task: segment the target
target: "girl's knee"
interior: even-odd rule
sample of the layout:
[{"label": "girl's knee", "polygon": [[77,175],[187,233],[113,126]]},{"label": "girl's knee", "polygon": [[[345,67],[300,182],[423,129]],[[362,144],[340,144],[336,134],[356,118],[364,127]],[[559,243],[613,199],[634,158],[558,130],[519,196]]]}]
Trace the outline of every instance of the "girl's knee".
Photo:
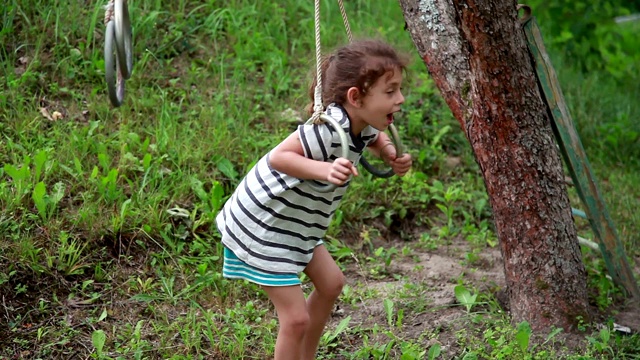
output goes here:
[{"label": "girl's knee", "polygon": [[318,289],[319,292],[324,296],[328,298],[337,299],[341,294],[344,287],[346,283],[346,277],[340,271],[339,275],[335,276],[332,281],[327,284],[324,289]]},{"label": "girl's knee", "polygon": [[281,330],[289,334],[293,334],[303,336],[309,326],[310,322],[310,315],[306,312],[303,312],[295,314],[289,314],[280,318],[280,324]]}]

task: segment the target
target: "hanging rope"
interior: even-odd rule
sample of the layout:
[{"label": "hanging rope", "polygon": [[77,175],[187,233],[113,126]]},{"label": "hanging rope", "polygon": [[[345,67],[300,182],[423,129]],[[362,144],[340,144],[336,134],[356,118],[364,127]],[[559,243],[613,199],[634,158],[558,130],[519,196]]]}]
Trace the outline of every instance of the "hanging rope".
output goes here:
[{"label": "hanging rope", "polygon": [[339,6],[343,21],[345,27],[349,42],[353,42],[353,39],[349,23],[345,9],[344,5],[343,0],[338,0]]},{"label": "hanging rope", "polygon": [[108,22],[112,20],[114,15],[114,0],[110,0],[106,6],[105,4],[105,9],[104,24],[105,26],[109,23]]},{"label": "hanging rope", "polygon": [[[312,119],[314,124],[324,123],[320,118],[320,114],[323,112],[322,89],[322,63],[320,17],[320,0],[315,0],[314,13],[315,37],[316,59],[316,86],[314,90],[314,103]],[[346,11],[344,5],[343,0],[338,0],[338,3],[349,42],[353,42],[353,38]]]},{"label": "hanging rope", "polygon": [[320,28],[320,0],[315,0],[315,36],[316,58],[316,86],[314,90],[314,112],[312,116],[312,120],[314,124],[322,123],[319,116],[323,113],[322,90],[322,56],[321,51]]},{"label": "hanging rope", "polygon": [[[316,85],[314,91],[314,97],[313,116],[307,121],[307,125],[311,123],[318,125],[326,122],[331,125],[337,133],[340,139],[341,157],[347,158],[349,153],[349,144],[347,136],[344,130],[336,120],[329,116],[323,113],[324,110],[322,98],[322,58],[320,32],[320,0],[315,0],[315,34],[316,56]],[[331,183],[324,185],[319,185],[310,181],[310,186],[319,192],[324,193],[334,191],[337,186]]]}]

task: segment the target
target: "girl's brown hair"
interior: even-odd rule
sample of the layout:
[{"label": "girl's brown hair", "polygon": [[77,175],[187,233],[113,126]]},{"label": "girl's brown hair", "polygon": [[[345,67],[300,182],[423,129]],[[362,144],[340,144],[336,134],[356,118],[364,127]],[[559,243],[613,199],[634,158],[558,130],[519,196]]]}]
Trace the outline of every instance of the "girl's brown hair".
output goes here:
[{"label": "girl's brown hair", "polygon": [[[337,49],[331,54],[325,57],[321,63],[323,109],[330,103],[345,104],[348,89],[355,86],[362,94],[366,94],[372,85],[382,76],[388,72],[396,70],[405,71],[408,63],[407,57],[398,53],[394,48],[384,42],[377,40],[357,40]],[[308,93],[312,101],[307,110],[309,114],[313,113],[314,92],[317,82],[317,78],[315,75]]]}]

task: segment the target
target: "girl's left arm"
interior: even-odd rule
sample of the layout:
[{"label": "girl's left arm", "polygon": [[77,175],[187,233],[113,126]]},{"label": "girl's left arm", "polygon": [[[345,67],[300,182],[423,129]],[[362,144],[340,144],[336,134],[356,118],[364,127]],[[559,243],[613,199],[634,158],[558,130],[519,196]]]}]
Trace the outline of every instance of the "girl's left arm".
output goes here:
[{"label": "girl's left arm", "polygon": [[395,174],[401,176],[405,175],[410,169],[412,165],[412,159],[410,154],[406,153],[399,157],[397,155],[395,146],[392,141],[386,133],[380,132],[377,139],[368,147],[371,153],[380,158],[387,164],[391,166]]},{"label": "girl's left arm", "polygon": [[382,158],[381,153],[384,149],[385,152],[390,150],[385,147],[393,148],[394,155],[395,153],[395,149],[394,145],[392,141],[386,133],[380,132],[376,140],[368,146],[369,151],[377,157]]}]

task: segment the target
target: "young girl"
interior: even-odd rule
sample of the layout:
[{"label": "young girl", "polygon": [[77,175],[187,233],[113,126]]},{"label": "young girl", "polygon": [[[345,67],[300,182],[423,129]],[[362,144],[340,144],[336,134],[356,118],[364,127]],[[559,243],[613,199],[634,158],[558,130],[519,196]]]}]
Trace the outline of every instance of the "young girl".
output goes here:
[{"label": "young girl", "polygon": [[[412,158],[407,154],[397,157],[395,148],[387,135],[383,132],[393,121],[393,114],[399,111],[404,98],[401,92],[402,75],[407,63],[391,46],[377,40],[364,40],[351,43],[337,50],[322,62],[323,94],[325,113],[338,121],[349,138],[349,158],[338,157],[340,146],[337,133],[329,124],[303,125],[258,161],[245,177],[218,215],[216,221],[225,247],[223,275],[228,278],[246,279],[262,286],[275,307],[280,326],[275,348],[275,360],[295,359],[314,360],[321,335],[345,283],[343,274],[323,244],[323,238],[333,215],[349,184],[351,175],[358,176],[356,165],[366,147],[386,162],[397,175],[404,176],[412,165]],[[305,300],[298,275],[303,271],[313,283],[314,289]],[[333,192],[321,193],[309,185],[315,182],[328,182],[338,185]],[[313,101],[314,82],[310,92]]]}]

